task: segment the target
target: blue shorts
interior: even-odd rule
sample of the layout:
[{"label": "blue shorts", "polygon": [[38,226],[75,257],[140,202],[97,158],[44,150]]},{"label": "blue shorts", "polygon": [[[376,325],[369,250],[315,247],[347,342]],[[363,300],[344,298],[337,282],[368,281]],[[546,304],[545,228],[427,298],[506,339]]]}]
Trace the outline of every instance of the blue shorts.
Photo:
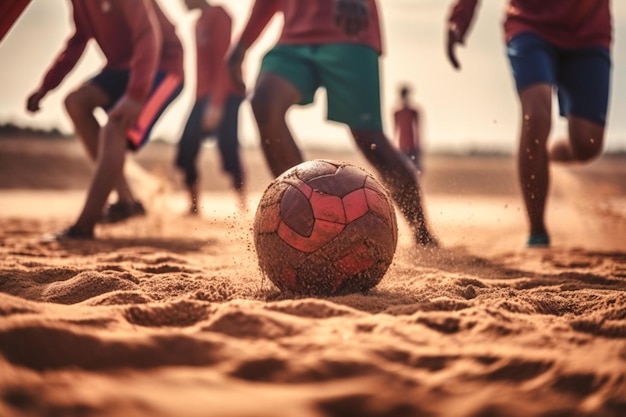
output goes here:
[{"label": "blue shorts", "polygon": [[[127,133],[128,148],[135,151],[142,147],[148,140],[150,133],[156,122],[164,111],[180,93],[183,87],[183,81],[181,77],[176,75],[166,73],[162,71],[158,71],[155,76],[151,90],[145,102],[136,124]],[[101,89],[110,97],[110,103],[102,108],[107,112],[112,109],[119,99],[125,94],[130,74],[130,70],[118,70],[106,69],[91,79],[90,82]]]},{"label": "blue shorts", "polygon": [[322,87],[326,89],[327,97],[327,119],[339,122],[358,129],[382,129],[380,101],[379,58],[377,51],[367,46],[358,44],[325,44],[323,45],[278,45],[271,49],[263,58],[260,73],[271,72],[290,82],[300,92],[302,99],[299,104],[303,105],[311,103],[318,88]]},{"label": "blue shorts", "polygon": [[522,33],[509,41],[507,45],[507,53],[518,93],[533,84],[546,83],[553,85],[556,89],[559,102],[560,116],[567,116],[571,115],[583,118],[604,126],[606,123],[610,85],[611,65],[610,51],[606,48],[600,47],[591,47],[572,49],[555,46],[533,33]]}]

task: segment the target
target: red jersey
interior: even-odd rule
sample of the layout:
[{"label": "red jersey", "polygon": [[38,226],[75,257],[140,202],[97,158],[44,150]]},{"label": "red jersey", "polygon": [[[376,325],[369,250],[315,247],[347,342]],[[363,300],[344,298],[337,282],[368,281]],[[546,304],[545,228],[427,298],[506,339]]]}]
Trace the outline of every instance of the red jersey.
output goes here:
[{"label": "red jersey", "polygon": [[[576,48],[597,46],[609,48],[612,41],[612,26],[609,0],[509,0],[505,15],[504,28],[505,38],[507,42],[518,34],[525,32],[535,33],[556,46],[567,48]],[[457,0],[451,10],[449,22],[457,26],[461,39],[464,39],[472,21],[478,0]]]},{"label": "red jersey", "polygon": [[68,41],[65,48],[44,77],[42,89],[48,91],[56,87],[72,69],[83,53],[89,40],[95,39],[107,60],[105,68],[112,69],[130,69],[130,76],[126,94],[136,100],[143,101],[147,96],[152,86],[154,75],[158,69],[183,77],[183,50],[182,45],[176,34],[175,29],[154,0],[72,0],[75,31]]},{"label": "red jersey", "polygon": [[420,150],[419,125],[419,112],[414,108],[403,106],[394,112],[394,125],[395,137],[399,149],[404,152]]},{"label": "red jersey", "polygon": [[221,105],[226,97],[233,94],[242,96],[244,92],[237,89],[229,76],[225,60],[225,56],[230,45],[232,30],[232,19],[222,6],[210,6],[203,9],[196,23],[196,72],[197,76],[196,97],[212,96],[212,104]]},{"label": "red jersey", "polygon": [[382,43],[379,18],[375,0],[369,0],[370,16],[368,29],[364,32],[355,37],[350,37],[344,34],[334,23],[334,0],[256,0],[246,25],[238,41],[247,46],[251,46],[274,15],[281,11],[284,17],[284,25],[277,44],[290,44],[301,45],[341,43],[362,44],[370,46],[380,54],[382,53]]},{"label": "red jersey", "polygon": [[0,42],[15,22],[18,19],[30,2],[30,0],[3,0],[0,4]]}]

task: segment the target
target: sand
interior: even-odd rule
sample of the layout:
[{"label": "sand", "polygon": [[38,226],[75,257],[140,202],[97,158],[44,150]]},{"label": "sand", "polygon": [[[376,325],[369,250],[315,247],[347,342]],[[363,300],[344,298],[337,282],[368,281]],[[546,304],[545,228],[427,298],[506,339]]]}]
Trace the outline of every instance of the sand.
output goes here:
[{"label": "sand", "polygon": [[[524,246],[526,223],[515,179],[514,158],[507,156],[426,156],[423,184],[427,214],[443,248],[422,251],[413,245],[406,224],[400,219],[400,237],[394,261],[380,284],[366,294],[321,298],[302,298],[280,292],[259,273],[250,230],[257,202],[271,177],[258,150],[244,150],[249,179],[248,211],[240,210],[210,146],[203,153],[202,217],[185,217],[185,200],[172,165],[174,150],[167,144],[151,143],[126,166],[149,214],[122,224],[99,226],[96,241],[42,244],[41,235],[68,226],[80,210],[92,169],[76,140],[0,139],[0,416],[277,416],[301,417],[340,416],[625,416],[626,408],[626,166],[624,158],[606,156],[584,167],[554,167],[548,217],[553,237],[553,248],[528,250]],[[307,156],[346,160],[369,168],[356,153],[307,152]]]}]

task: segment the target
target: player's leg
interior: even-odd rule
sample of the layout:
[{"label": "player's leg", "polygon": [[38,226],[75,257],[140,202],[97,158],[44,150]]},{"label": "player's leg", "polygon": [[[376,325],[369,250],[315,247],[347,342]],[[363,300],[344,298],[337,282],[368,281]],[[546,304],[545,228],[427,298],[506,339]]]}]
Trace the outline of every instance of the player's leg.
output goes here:
[{"label": "player's leg", "polygon": [[607,114],[610,85],[611,59],[609,51],[605,48],[594,47],[575,50],[563,50],[558,82],[560,110],[562,114],[568,117],[568,139],[555,142],[550,151],[550,156],[552,160],[560,162],[586,162],[600,155],[603,147]]},{"label": "player's leg", "polygon": [[71,91],[66,97],[64,102],[66,111],[74,127],[74,131],[81,141],[88,155],[92,161],[97,160],[98,138],[100,126],[94,114],[95,109],[99,107],[105,107],[110,104],[111,99],[107,93],[98,86],[88,82]]},{"label": "player's leg", "polygon": [[379,78],[379,56],[373,49],[360,45],[348,45],[342,44],[324,46],[319,49],[316,56],[322,69],[322,84],[326,87],[328,99],[328,118],[348,125],[359,149],[378,172],[382,181],[390,191],[392,197],[414,231],[417,244],[422,245],[436,244],[436,240],[429,231],[422,206],[422,201],[417,172],[411,161],[388,140],[382,129]]},{"label": "player's leg", "polygon": [[117,121],[110,120],[101,128],[100,135],[97,164],[93,179],[89,188],[87,198],[80,215],[72,229],[74,233],[84,236],[93,235],[93,230],[101,215],[102,210],[107,200],[110,193],[123,174],[125,156],[127,148],[126,139],[126,129]]},{"label": "player's leg", "polygon": [[296,104],[306,104],[312,101],[314,92],[317,87],[313,81],[312,72],[314,68],[303,57],[311,47],[305,46],[277,46],[268,52],[263,59],[259,75],[251,100],[251,104],[259,132],[262,148],[267,162],[273,175],[278,176],[288,169],[302,162],[303,158],[287,124],[286,113],[289,108]]},{"label": "player's leg", "polygon": [[189,214],[199,214],[198,200],[199,202],[199,175],[197,163],[203,137],[202,120],[202,116],[207,104],[207,98],[200,98],[195,101],[188,117],[180,139],[177,145],[177,152],[175,160],[175,166],[182,172],[184,179],[183,179],[189,198]]},{"label": "player's leg", "polygon": [[549,160],[547,146],[552,120],[552,89],[555,84],[558,54],[555,48],[538,36],[531,34],[521,34],[512,39],[506,47],[521,107],[521,126],[517,161],[519,182],[529,222],[529,238],[527,244],[531,246],[547,246],[550,241],[545,222],[545,210],[549,187]]},{"label": "player's leg", "polygon": [[238,133],[238,117],[240,105],[242,101],[242,97],[236,96],[230,96],[226,101],[222,120],[218,128],[217,139],[218,150],[221,156],[222,170],[231,176],[234,190],[241,194],[243,193],[244,179],[244,171],[239,152],[240,148]]},{"label": "player's leg", "polygon": [[600,155],[603,146],[605,131],[604,126],[580,117],[574,116],[568,117],[568,139],[560,140],[554,143],[550,149],[550,160],[557,162],[586,162]]},{"label": "player's leg", "polygon": [[[90,159],[95,162],[98,154],[98,139],[100,126],[94,114],[96,107],[107,109],[121,97],[127,82],[127,73],[123,71],[104,71],[68,94],[65,99],[65,108],[74,126],[75,131],[82,143]],[[123,175],[116,186],[118,200],[133,200],[129,185]]]},{"label": "player's leg", "polygon": [[414,231],[416,242],[421,245],[436,245],[437,241],[429,230],[422,206],[422,198],[416,170],[407,157],[397,150],[388,139],[382,130],[351,128],[352,135],[359,149],[366,158],[379,173],[382,181],[390,191],[391,195],[401,212],[407,220]]},{"label": "player's leg", "polygon": [[551,112],[552,86],[548,84],[535,84],[525,89],[519,93],[522,113],[521,114],[522,119],[518,153],[518,173],[521,190],[530,225],[530,236],[541,241],[540,236],[547,236],[547,231],[545,223],[545,209],[549,186],[549,160],[547,148],[547,143],[551,127]]},{"label": "player's leg", "polygon": [[127,130],[116,120],[109,119],[100,131],[97,166],[88,193],[87,198],[80,215],[74,226],[70,229],[68,238],[78,236],[83,237],[93,235],[94,226],[100,218],[101,212],[111,191],[123,175],[126,149],[139,150],[147,141],[152,128],[162,113],[178,95],[182,89],[182,77],[159,72],[155,78],[154,85],[149,97],[146,101],[134,127]]}]

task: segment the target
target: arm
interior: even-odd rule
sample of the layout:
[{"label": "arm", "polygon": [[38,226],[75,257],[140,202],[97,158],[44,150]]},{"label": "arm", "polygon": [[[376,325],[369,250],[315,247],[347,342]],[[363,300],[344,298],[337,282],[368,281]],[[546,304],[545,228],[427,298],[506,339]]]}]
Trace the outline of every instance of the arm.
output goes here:
[{"label": "arm", "polygon": [[74,67],[84,51],[89,38],[78,21],[74,16],[75,30],[73,34],[68,40],[65,47],[54,61],[44,77],[41,84],[27,99],[27,111],[35,112],[40,109],[39,105],[41,101],[47,93],[57,87]]},{"label": "arm", "polygon": [[133,46],[133,55],[130,64],[130,76],[126,92],[129,97],[143,102],[151,89],[158,66],[162,42],[161,30],[151,0],[126,0],[119,2],[132,33],[131,42]]},{"label": "arm", "polygon": [[273,16],[279,9],[279,4],[278,0],[257,0],[254,4],[247,22],[244,27],[238,41],[234,42],[227,55],[226,60],[230,75],[233,81],[238,88],[245,89],[242,73],[242,64],[248,49],[258,38]]},{"label": "arm", "polygon": [[447,42],[447,52],[448,58],[452,65],[456,69],[460,69],[460,64],[456,56],[455,48],[457,44],[464,45],[466,35],[471,25],[477,5],[478,0],[458,0],[452,8],[448,19]]},{"label": "arm", "polygon": [[119,3],[124,14],[132,33],[133,55],[130,64],[130,73],[128,85],[124,96],[120,99],[109,113],[109,118],[120,123],[127,128],[133,127],[141,111],[142,106],[152,86],[158,65],[162,39],[159,23],[150,0],[126,0]]}]

